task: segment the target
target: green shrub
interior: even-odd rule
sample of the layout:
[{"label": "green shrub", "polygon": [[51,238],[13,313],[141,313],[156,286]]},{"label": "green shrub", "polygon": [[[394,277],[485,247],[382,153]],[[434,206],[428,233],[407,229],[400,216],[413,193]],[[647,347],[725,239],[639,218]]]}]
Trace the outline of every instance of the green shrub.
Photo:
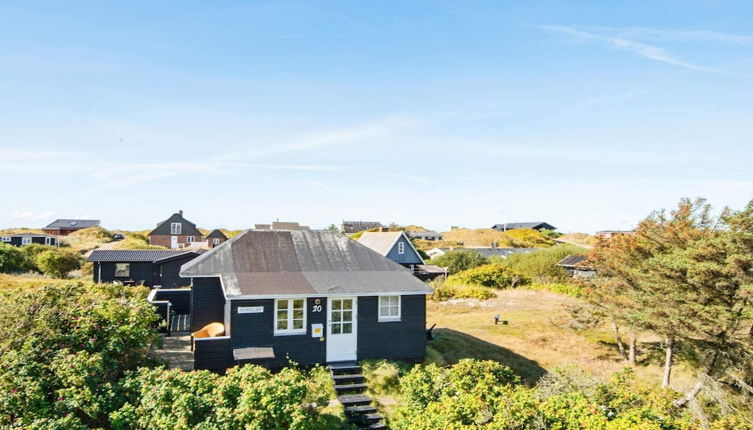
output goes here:
[{"label": "green shrub", "polygon": [[521,385],[518,377],[508,368],[494,361],[462,360],[450,368],[440,368],[434,365],[417,366],[399,381],[403,397],[390,424],[394,430],[479,429],[493,430],[541,428],[563,430],[575,429],[594,430],[644,429],[669,430],[687,430],[700,428],[691,419],[686,409],[674,407],[671,402],[680,394],[669,390],[639,387],[634,383],[632,370],[616,373],[610,382],[589,384],[554,383],[556,390],[548,390],[544,396],[538,388],[530,389]]},{"label": "green shrub", "polygon": [[223,376],[204,371],[186,372],[175,370],[153,369],[141,369],[123,382],[124,392],[128,402],[110,416],[113,429],[192,429],[197,428],[218,429],[290,429],[311,430],[339,428],[339,419],[333,416],[320,414],[316,406],[309,403],[312,387],[306,374],[294,368],[285,368],[274,374],[259,366],[248,365],[231,369]]},{"label": "green shrub", "polygon": [[470,249],[463,249],[450,251],[441,256],[431,259],[431,263],[443,267],[447,268],[449,274],[453,274],[476,267],[486,264],[488,264],[488,259],[483,256],[478,252]]},{"label": "green shrub", "polygon": [[395,395],[399,390],[399,385],[400,377],[407,366],[401,365],[393,361],[383,360],[366,360],[361,363],[362,371],[367,381],[370,391],[376,394],[383,395]]},{"label": "green shrub", "polygon": [[572,297],[578,298],[583,297],[584,293],[584,288],[579,285],[575,284],[551,283],[534,283],[527,286],[526,288],[533,290],[540,291],[547,291]]},{"label": "green shrub", "polygon": [[21,272],[27,270],[27,263],[21,251],[15,246],[0,243],[0,273],[12,273]]},{"label": "green shrub", "polygon": [[459,272],[451,276],[447,279],[447,283],[453,285],[471,285],[488,287],[493,288],[503,288],[514,287],[528,283],[528,279],[509,268],[509,267],[497,264],[487,264]]},{"label": "green shrub", "polygon": [[107,427],[109,412],[118,408],[120,402],[118,384],[124,372],[149,364],[148,353],[151,346],[160,336],[152,327],[159,317],[145,299],[148,292],[146,288],[122,287],[108,285],[84,286],[80,283],[5,292],[0,297],[0,326],[8,328],[0,339],[0,428],[98,428]]},{"label": "green shrub", "polygon": [[80,268],[82,263],[81,259],[78,255],[68,251],[60,250],[49,250],[39,253],[35,258],[35,265],[41,272],[47,275],[60,278],[65,278],[72,271]]},{"label": "green shrub", "polygon": [[486,300],[496,296],[493,290],[487,287],[475,285],[452,285],[446,282],[439,281],[432,284],[434,291],[430,297],[431,300],[438,301],[446,301],[452,299],[471,299]]},{"label": "green shrub", "polygon": [[529,253],[518,253],[510,255],[505,259],[495,260],[495,263],[503,264],[509,267],[518,273],[536,282],[553,282],[562,281],[571,277],[566,270],[556,265],[561,259],[571,254],[586,254],[586,249],[568,244],[560,244],[552,247],[543,249]]},{"label": "green shrub", "polygon": [[52,246],[33,243],[34,244],[27,245],[20,248],[26,262],[26,270],[31,271],[41,272],[36,263],[36,259],[38,255],[46,251],[55,251],[58,249]]}]

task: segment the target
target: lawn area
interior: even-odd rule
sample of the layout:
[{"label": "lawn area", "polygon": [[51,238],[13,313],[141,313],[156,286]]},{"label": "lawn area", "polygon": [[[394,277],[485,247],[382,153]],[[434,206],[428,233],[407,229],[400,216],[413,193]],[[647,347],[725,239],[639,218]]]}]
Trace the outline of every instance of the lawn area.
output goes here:
[{"label": "lawn area", "polygon": [[[551,323],[567,317],[566,306],[579,303],[577,299],[545,291],[535,291],[524,289],[509,289],[497,291],[497,297],[486,301],[467,300],[443,302],[427,301],[427,327],[435,323],[435,340],[429,343],[427,349],[427,361],[443,365],[454,363],[463,358],[493,359],[511,367],[524,378],[527,384],[532,385],[545,373],[557,367],[574,366],[598,377],[606,377],[626,366],[619,356],[610,327],[604,326],[589,330],[577,331],[567,328],[561,328]],[[651,355],[650,363],[637,366],[636,372],[640,380],[650,383],[659,383],[662,371],[660,358],[653,338],[639,338],[639,360]],[[681,390],[692,384],[692,375],[680,366],[675,367],[673,374],[673,386]],[[500,314],[500,320],[508,321],[507,325],[494,325],[494,314]]]},{"label": "lawn area", "polygon": [[26,273],[22,274],[0,274],[0,291],[16,289],[17,288],[37,288],[48,285],[61,285],[81,282],[85,284],[92,284],[88,276],[86,280],[78,279],[64,279],[54,278],[39,274],[31,273]]}]

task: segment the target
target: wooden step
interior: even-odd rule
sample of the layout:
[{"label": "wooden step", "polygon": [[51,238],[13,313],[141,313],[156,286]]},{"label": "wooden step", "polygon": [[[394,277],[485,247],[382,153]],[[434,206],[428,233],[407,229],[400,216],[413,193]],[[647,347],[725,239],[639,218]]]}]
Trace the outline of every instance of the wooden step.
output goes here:
[{"label": "wooden step", "polygon": [[362,426],[360,426],[356,427],[360,430],[380,430],[387,429],[387,427],[384,423],[380,422],[376,423],[373,423]]},{"label": "wooden step", "polygon": [[347,407],[354,406],[366,405],[370,404],[372,400],[369,396],[361,394],[345,394],[347,395],[342,395],[337,398],[343,406],[347,408]]},{"label": "wooden step", "polygon": [[360,366],[354,361],[349,361],[345,362],[341,362],[329,363],[328,367],[333,375],[356,374],[360,374],[361,370]]},{"label": "wooden step", "polygon": [[368,414],[355,415],[348,418],[351,423],[355,423],[360,425],[364,425],[374,423],[381,421],[383,417],[377,413],[370,413]]},{"label": "wooden step", "polygon": [[368,385],[364,384],[342,384],[338,385],[335,385],[334,387],[337,393],[344,392],[361,391],[366,389]]},{"label": "wooden step", "polygon": [[375,413],[377,410],[375,406],[369,405],[361,405],[359,406],[353,406],[345,407],[344,410],[347,415],[351,415],[368,414]]},{"label": "wooden step", "polygon": [[364,375],[358,373],[355,374],[348,374],[332,375],[332,378],[336,384],[349,383],[347,382],[354,383],[361,383],[365,379]]}]

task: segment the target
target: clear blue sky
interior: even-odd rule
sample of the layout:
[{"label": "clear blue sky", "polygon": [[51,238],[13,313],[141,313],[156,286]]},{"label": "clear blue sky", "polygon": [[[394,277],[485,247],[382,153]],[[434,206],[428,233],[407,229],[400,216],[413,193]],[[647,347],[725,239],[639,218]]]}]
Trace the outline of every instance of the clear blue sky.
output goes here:
[{"label": "clear blue sky", "polygon": [[716,206],[740,207],[753,197],[753,5],[748,1],[514,2],[449,1],[339,2],[309,1],[100,1],[4,2],[0,5],[0,177],[2,188],[0,227],[41,226],[58,217],[94,217],[110,228],[147,229],[179,209],[201,227],[242,228],[280,218],[319,227],[353,218],[447,229],[450,225],[485,227],[498,222],[548,221],[566,232],[630,227],[654,208],[672,207],[681,196],[705,196]]}]

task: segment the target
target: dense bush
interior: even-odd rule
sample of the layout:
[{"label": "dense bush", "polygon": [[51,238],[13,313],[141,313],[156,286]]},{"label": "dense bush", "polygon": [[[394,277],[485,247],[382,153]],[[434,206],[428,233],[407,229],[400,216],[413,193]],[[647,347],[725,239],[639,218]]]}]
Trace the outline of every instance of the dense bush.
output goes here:
[{"label": "dense bush", "polygon": [[580,285],[573,283],[535,283],[527,286],[526,288],[537,291],[548,291],[572,297],[579,298],[584,296],[586,290]]},{"label": "dense bush", "polygon": [[528,279],[509,268],[509,267],[497,264],[487,264],[459,272],[451,276],[447,279],[447,283],[451,285],[468,285],[481,286],[493,288],[503,288],[514,287],[528,283]]},{"label": "dense bush", "polygon": [[43,273],[50,276],[61,278],[65,278],[72,271],[80,268],[82,263],[80,256],[71,252],[63,250],[47,250],[36,255],[35,260],[36,267]]},{"label": "dense bush", "polygon": [[496,296],[493,290],[487,287],[475,285],[456,285],[450,284],[445,281],[432,282],[433,293],[429,296],[431,300],[438,301],[446,301],[452,299],[471,299],[486,300]]},{"label": "dense bush", "polygon": [[158,335],[151,327],[158,317],[154,310],[145,300],[147,290],[142,288],[109,286],[91,286],[86,288],[79,284],[4,292],[0,298],[0,325],[5,329],[0,341],[0,428],[73,428],[106,426],[108,413],[119,406],[118,382],[124,373],[146,363],[150,346],[158,339]]},{"label": "dense bush", "polygon": [[393,361],[383,360],[366,360],[361,363],[362,372],[368,382],[369,390],[373,393],[381,395],[395,395],[399,390],[400,377],[408,366]]},{"label": "dense bush", "polygon": [[433,430],[442,428],[463,429],[495,429],[528,428],[606,430],[634,428],[649,429],[697,429],[684,410],[671,405],[677,394],[668,390],[639,388],[634,384],[632,371],[628,370],[618,374],[609,382],[596,384],[590,387],[561,384],[547,390],[531,389],[522,386],[510,369],[496,362],[488,361],[463,360],[450,368],[440,368],[433,365],[416,367],[399,381],[403,397],[390,426],[397,430]]},{"label": "dense bush", "polygon": [[566,270],[556,265],[559,261],[568,255],[573,254],[582,254],[587,253],[585,249],[577,246],[565,244],[560,244],[552,247],[543,249],[530,253],[519,253],[513,254],[504,259],[493,259],[493,262],[503,264],[536,282],[541,282],[562,281],[570,277]]},{"label": "dense bush", "polygon": [[10,273],[21,272],[27,270],[27,266],[26,261],[21,251],[15,246],[0,243],[0,273]]},{"label": "dense bush", "polygon": [[327,405],[328,393],[310,382],[306,374],[294,368],[286,368],[274,375],[264,368],[250,365],[231,369],[223,376],[204,371],[184,372],[178,370],[142,369],[123,382],[127,403],[117,411],[111,414],[112,427],[116,429],[183,429],[204,428],[233,430],[241,428],[258,429],[326,429],[338,428],[340,420],[336,417],[319,413],[317,406]]},{"label": "dense bush", "polygon": [[489,260],[476,251],[469,249],[462,249],[449,251],[441,256],[431,259],[431,263],[439,266],[447,268],[449,274],[454,274],[458,272],[480,266],[488,263]]}]

